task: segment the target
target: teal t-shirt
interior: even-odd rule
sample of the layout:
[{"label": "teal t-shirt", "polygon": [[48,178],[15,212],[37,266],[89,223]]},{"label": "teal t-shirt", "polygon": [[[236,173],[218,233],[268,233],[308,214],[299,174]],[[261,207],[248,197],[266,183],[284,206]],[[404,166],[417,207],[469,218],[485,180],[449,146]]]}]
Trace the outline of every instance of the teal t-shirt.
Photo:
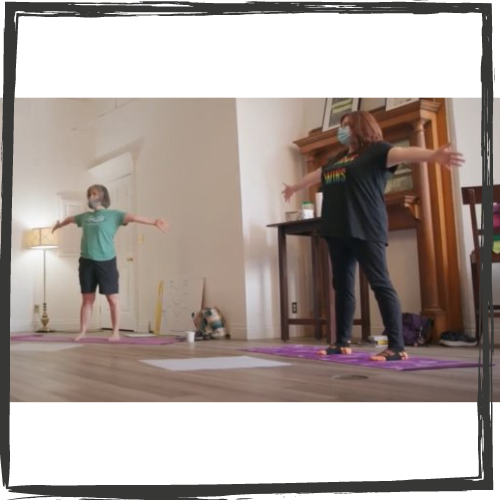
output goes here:
[{"label": "teal t-shirt", "polygon": [[124,222],[125,212],[117,210],[102,209],[94,211],[81,213],[75,216],[75,222],[83,231],[81,243],[81,256],[85,258],[97,261],[105,261],[113,259],[116,255],[115,251],[114,238],[118,229]]}]

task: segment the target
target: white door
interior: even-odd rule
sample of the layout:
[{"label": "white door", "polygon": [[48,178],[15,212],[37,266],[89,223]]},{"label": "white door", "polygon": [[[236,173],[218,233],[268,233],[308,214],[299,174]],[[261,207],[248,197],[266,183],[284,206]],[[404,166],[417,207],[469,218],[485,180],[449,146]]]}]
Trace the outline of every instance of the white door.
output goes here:
[{"label": "white door", "polygon": [[[115,243],[119,276],[120,319],[119,324],[121,330],[127,330],[136,331],[136,304],[137,296],[135,292],[135,228],[133,223],[118,229],[115,238]],[[115,209],[130,213],[133,206],[132,175],[130,174],[115,180],[106,182],[106,186],[109,192],[111,201],[110,209]],[[100,320],[101,328],[110,329],[111,325],[110,308],[104,295],[100,297]]]}]

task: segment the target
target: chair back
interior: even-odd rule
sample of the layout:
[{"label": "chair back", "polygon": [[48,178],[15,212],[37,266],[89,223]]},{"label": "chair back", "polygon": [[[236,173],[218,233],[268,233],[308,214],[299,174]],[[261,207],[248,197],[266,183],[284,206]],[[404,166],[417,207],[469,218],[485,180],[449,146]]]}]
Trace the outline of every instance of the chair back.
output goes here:
[{"label": "chair back", "polygon": [[[474,249],[476,252],[480,252],[480,246],[479,237],[483,235],[484,232],[478,224],[476,212],[476,204],[482,204],[482,198],[483,190],[482,186],[469,186],[461,188],[463,205],[469,205],[471,219]],[[493,201],[496,203],[500,203],[500,185],[493,185]],[[495,233],[500,232],[496,229]]]}]

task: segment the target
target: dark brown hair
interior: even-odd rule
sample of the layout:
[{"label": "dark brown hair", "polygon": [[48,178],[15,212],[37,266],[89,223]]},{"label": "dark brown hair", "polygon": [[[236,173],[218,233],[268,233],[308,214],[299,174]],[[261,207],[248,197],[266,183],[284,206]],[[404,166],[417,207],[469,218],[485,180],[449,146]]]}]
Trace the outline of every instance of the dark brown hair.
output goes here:
[{"label": "dark brown hair", "polygon": [[377,121],[371,113],[364,111],[353,111],[342,116],[341,123],[347,116],[349,119],[349,124],[356,149],[362,149],[373,143],[378,142],[383,140],[383,133]]},{"label": "dark brown hair", "polygon": [[108,208],[109,207],[111,203],[109,193],[106,187],[102,185],[97,184],[90,186],[87,190],[87,198],[89,198],[92,190],[95,190],[99,192],[101,196],[101,205],[106,208]]}]

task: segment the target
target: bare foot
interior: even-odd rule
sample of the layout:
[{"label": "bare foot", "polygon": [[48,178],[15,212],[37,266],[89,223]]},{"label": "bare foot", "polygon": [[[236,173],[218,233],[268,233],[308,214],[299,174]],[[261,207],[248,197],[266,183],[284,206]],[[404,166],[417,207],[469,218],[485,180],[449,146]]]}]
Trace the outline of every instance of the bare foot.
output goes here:
[{"label": "bare foot", "polygon": [[85,338],[86,333],[81,333],[73,340],[76,342],[81,340]]},{"label": "bare foot", "polygon": [[122,340],[119,333],[113,333],[108,339],[109,342],[114,342]]}]

